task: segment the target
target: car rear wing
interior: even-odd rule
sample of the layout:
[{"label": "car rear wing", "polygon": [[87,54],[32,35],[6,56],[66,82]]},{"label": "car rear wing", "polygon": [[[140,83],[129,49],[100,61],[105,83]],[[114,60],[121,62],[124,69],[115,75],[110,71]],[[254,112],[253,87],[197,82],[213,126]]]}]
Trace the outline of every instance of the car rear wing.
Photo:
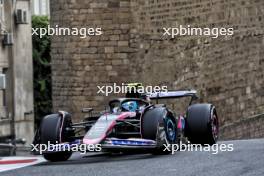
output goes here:
[{"label": "car rear wing", "polygon": [[174,91],[162,92],[158,92],[152,93],[148,95],[150,99],[165,99],[174,98],[189,97],[197,97],[197,91],[193,90],[188,90],[190,91]]},{"label": "car rear wing", "polygon": [[190,103],[191,105],[192,101],[198,99],[197,92],[196,90],[183,90],[181,91],[172,91],[162,92],[158,92],[152,93],[148,95],[149,98],[154,100],[165,99],[173,99],[187,97],[191,97],[191,101]]}]

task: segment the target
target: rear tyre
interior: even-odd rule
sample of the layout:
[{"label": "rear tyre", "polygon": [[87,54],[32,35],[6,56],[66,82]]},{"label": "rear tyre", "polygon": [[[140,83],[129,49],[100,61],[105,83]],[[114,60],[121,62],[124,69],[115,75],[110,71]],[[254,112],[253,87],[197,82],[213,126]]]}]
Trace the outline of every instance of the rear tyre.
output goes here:
[{"label": "rear tyre", "polygon": [[215,107],[213,105],[209,104],[194,104],[189,107],[187,111],[186,126],[185,133],[191,143],[196,144],[203,144],[201,145],[207,144],[212,145],[216,143],[218,139],[219,125],[218,119]]},{"label": "rear tyre", "polygon": [[[48,143],[52,144],[56,144],[64,142],[69,142],[69,136],[72,136],[65,129],[71,125],[71,116],[67,113],[63,114],[55,114],[49,115],[43,118],[40,129],[40,138],[41,144],[45,144],[47,145]],[[62,151],[58,152],[44,153],[43,156],[46,160],[54,162],[59,161],[65,161],[69,159],[73,152],[69,151]]]}]

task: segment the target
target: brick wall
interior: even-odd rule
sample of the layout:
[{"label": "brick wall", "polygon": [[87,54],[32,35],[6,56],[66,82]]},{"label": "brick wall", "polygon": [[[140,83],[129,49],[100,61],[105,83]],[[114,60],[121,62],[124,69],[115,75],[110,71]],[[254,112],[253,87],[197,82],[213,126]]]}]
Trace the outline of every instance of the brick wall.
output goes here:
[{"label": "brick wall", "polygon": [[[221,126],[225,126],[246,117],[262,113],[264,109],[264,40],[263,35],[264,19],[264,1],[258,0],[124,0],[81,1],[83,0],[58,1],[52,0],[51,5],[51,17],[53,25],[58,24],[62,26],[82,27],[85,25],[91,27],[98,26],[103,28],[103,35],[99,37],[91,37],[83,40],[77,37],[53,37],[52,47],[53,69],[53,97],[54,109],[65,109],[79,116],[80,109],[85,106],[102,107],[105,103],[106,98],[97,94],[97,85],[137,81],[142,82],[146,85],[168,85],[169,89],[175,89],[194,88],[198,90],[202,102],[211,102],[217,106]],[[162,27],[177,27],[181,25],[190,25],[196,27],[232,27],[236,30],[232,37],[219,37],[219,38],[187,36],[170,39],[162,37]]]}]

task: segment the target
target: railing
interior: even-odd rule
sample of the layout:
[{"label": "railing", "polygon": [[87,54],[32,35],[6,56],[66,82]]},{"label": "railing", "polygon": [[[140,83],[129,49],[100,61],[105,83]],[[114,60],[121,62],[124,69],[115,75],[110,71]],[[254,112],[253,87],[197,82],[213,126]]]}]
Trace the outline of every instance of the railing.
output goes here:
[{"label": "railing", "polygon": [[15,155],[16,147],[12,144],[8,143],[10,144],[4,144],[0,143],[0,156],[10,156]]}]

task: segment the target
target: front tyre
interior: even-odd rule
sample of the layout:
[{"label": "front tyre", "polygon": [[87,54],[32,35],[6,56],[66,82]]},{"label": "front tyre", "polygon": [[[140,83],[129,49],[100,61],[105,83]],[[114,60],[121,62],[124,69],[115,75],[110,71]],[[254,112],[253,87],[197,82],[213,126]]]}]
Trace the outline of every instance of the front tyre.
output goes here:
[{"label": "front tyre", "polygon": [[[66,129],[68,127],[71,125],[71,117],[68,113],[64,112],[63,113],[53,114],[44,117],[41,124],[40,129],[40,138],[41,144],[45,144],[48,145],[48,143],[52,144],[56,144],[64,142],[69,142],[69,137],[73,134],[69,134]],[[69,151],[63,151],[57,152],[55,151],[50,153],[48,152],[43,154],[43,156],[46,160],[54,162],[59,161],[65,161],[69,159],[73,152]]]},{"label": "front tyre", "polygon": [[166,108],[162,107],[161,108],[157,108],[151,109],[146,112],[142,118],[141,124],[141,128],[142,138],[147,139],[155,140],[157,143],[157,148],[156,148],[151,152],[154,154],[166,154],[170,152],[170,151],[165,150],[164,151],[165,147],[164,145],[168,145],[175,144],[177,140],[177,134],[176,121],[174,117],[172,115]]},{"label": "front tyre", "polygon": [[53,162],[66,161],[71,157],[72,153],[73,152],[64,151],[64,152],[48,153],[43,154],[43,157],[47,160]]}]

